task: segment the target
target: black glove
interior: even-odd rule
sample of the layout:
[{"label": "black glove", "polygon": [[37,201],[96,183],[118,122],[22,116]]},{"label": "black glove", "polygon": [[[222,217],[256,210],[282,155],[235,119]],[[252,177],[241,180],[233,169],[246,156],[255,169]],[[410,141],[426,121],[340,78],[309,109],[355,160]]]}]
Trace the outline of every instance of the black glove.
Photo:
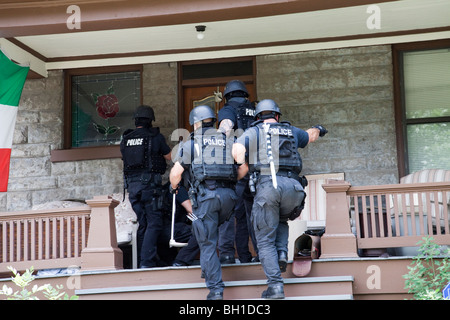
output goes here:
[{"label": "black glove", "polygon": [[171,194],[176,194],[179,187],[178,185],[175,189],[173,189],[171,184],[169,184],[169,190]]},{"label": "black glove", "polygon": [[316,128],[320,130],[319,136],[322,137],[327,133],[328,133],[328,130],[326,129],[321,125],[315,125],[317,126],[313,126],[312,128]]}]

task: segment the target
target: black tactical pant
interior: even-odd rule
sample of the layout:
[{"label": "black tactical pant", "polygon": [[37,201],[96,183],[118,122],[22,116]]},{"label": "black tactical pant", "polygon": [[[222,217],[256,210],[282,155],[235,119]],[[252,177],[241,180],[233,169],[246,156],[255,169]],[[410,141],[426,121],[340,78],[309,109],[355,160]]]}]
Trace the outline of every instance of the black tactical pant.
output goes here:
[{"label": "black tactical pant", "polygon": [[139,226],[137,232],[137,244],[140,267],[157,267],[157,244],[158,238],[162,231],[163,227],[163,220],[162,213],[158,205],[162,186],[161,182],[161,178],[159,174],[154,174],[148,178],[148,176],[136,175],[127,177],[127,188],[129,195],[129,199],[132,207],[137,216]]}]

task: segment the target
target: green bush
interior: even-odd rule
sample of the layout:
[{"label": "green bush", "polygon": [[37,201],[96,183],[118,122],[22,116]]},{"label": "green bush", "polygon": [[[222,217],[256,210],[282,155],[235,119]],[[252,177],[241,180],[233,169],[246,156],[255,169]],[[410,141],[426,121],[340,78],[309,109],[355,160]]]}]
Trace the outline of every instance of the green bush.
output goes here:
[{"label": "green bush", "polygon": [[56,288],[48,284],[41,286],[34,285],[30,292],[27,288],[35,278],[33,275],[34,268],[27,269],[25,273],[21,275],[11,266],[7,268],[15,275],[12,278],[12,280],[16,286],[22,289],[14,292],[14,290],[5,284],[0,292],[0,295],[5,295],[7,300],[39,300],[39,298],[35,295],[41,291],[45,298],[51,300],[77,300],[78,296],[73,296],[69,297],[67,293],[59,291],[64,287],[61,285],[57,285]]},{"label": "green bush", "polygon": [[419,254],[412,260],[414,260],[408,268],[409,269],[409,273],[403,276],[405,279],[405,288],[408,289],[408,293],[412,293],[415,300],[443,300],[442,290],[450,281],[450,251],[448,248],[442,252],[441,247],[435,243],[433,237],[424,237],[423,240],[416,243],[420,245]]}]

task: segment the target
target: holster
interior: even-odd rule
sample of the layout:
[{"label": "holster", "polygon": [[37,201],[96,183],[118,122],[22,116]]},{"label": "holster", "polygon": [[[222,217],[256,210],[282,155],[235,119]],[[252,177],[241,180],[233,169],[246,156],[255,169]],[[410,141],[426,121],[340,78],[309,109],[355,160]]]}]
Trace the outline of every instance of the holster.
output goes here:
[{"label": "holster", "polygon": [[296,207],[290,215],[289,218],[289,220],[294,220],[299,217],[304,208],[305,204],[305,200],[307,195],[304,191],[300,193],[305,195],[304,196],[303,199],[300,205]]},{"label": "holster", "polygon": [[199,183],[194,183],[194,184],[189,181],[190,189],[189,187],[188,194],[193,209],[195,209],[198,207],[197,196]]}]

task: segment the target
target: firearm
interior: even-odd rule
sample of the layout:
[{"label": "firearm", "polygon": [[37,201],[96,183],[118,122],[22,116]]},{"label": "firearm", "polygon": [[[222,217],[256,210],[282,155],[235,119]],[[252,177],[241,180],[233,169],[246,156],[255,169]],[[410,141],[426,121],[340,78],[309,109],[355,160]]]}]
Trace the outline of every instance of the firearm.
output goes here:
[{"label": "firearm", "polygon": [[328,130],[326,128],[321,125],[315,125],[317,126],[313,126],[312,128],[316,128],[319,129],[320,133],[319,134],[320,137],[323,137],[327,132],[328,134]]}]

